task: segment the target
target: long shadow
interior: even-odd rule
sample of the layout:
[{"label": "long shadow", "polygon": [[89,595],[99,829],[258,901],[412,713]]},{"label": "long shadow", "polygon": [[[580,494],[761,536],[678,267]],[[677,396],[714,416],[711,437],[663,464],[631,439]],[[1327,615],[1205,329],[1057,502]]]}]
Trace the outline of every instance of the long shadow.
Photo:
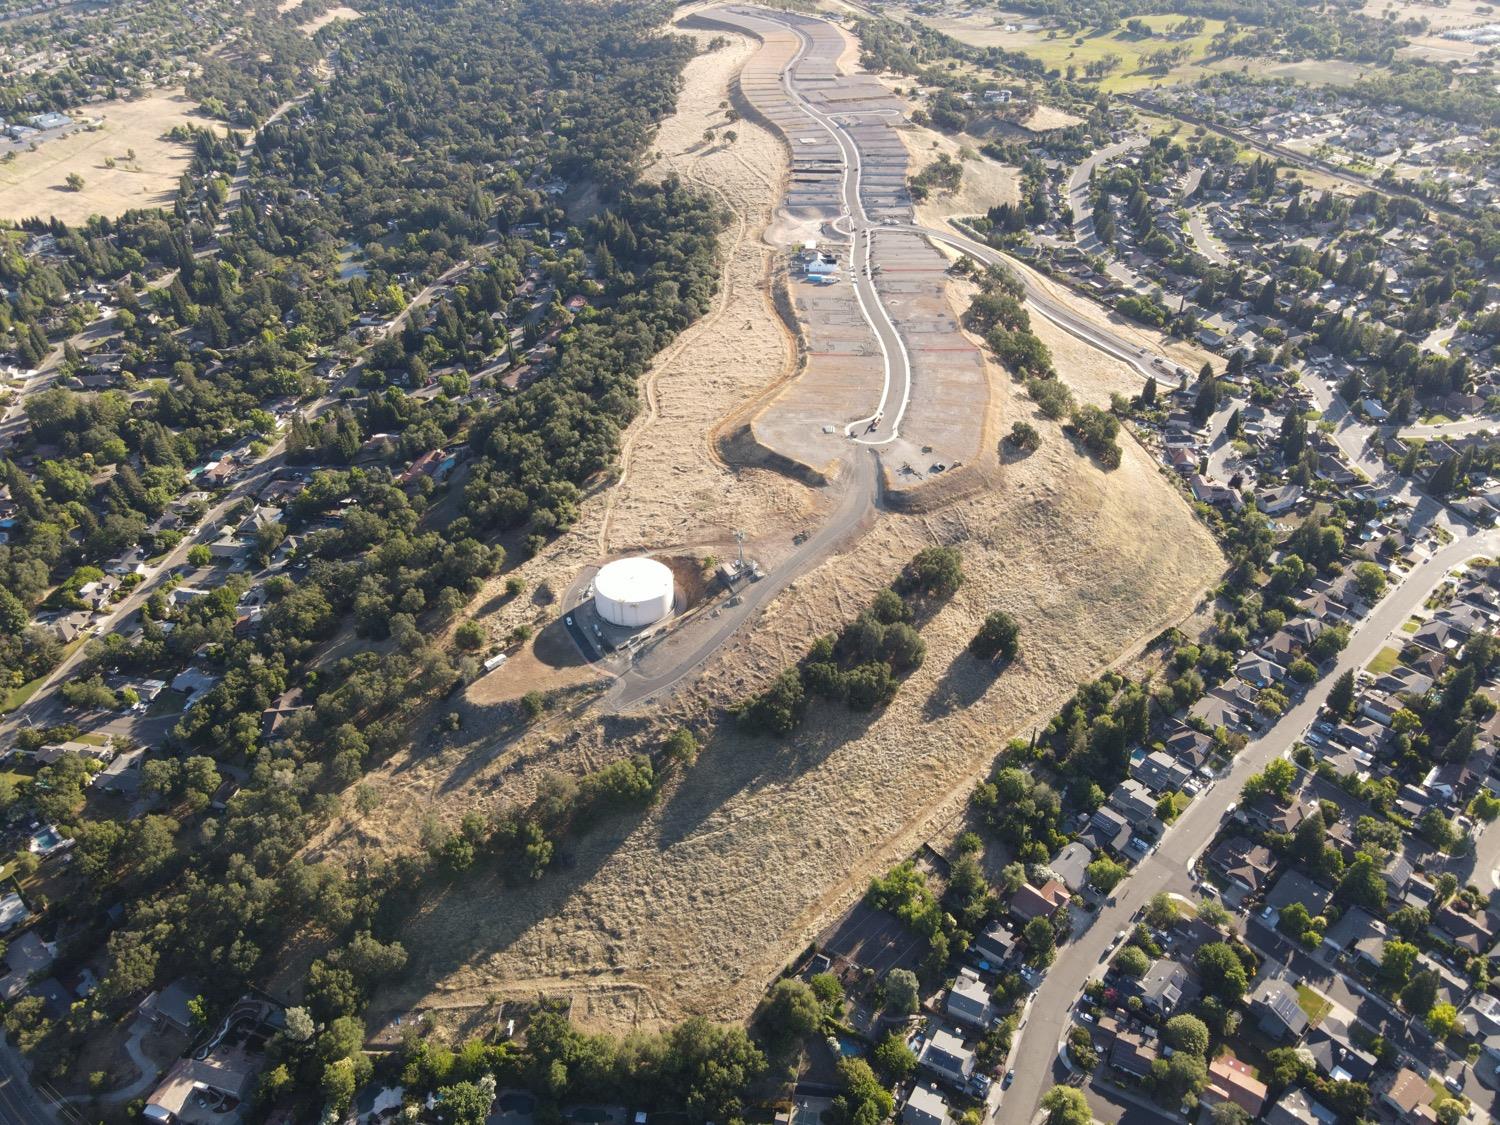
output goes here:
[{"label": "long shadow", "polygon": [[802,726],[786,737],[739,735],[732,732],[733,719],[725,718],[725,734],[714,737],[671,795],[660,816],[659,846],[664,850],[690,837],[737,795],[755,793],[769,784],[786,782],[821,764],[840,748],[863,737],[880,715],[879,710],[866,713],[851,711],[839,703],[813,703]]},{"label": "long shadow", "polygon": [[[403,929],[406,947],[413,954],[411,964],[394,990],[377,996],[371,1010],[370,1027],[379,1029],[410,1010],[411,997],[429,994],[434,986],[466,966],[475,965],[523,940],[537,922],[561,912],[568,901],[606,866],[617,848],[638,825],[646,810],[619,813],[593,821],[587,833],[560,842],[553,862],[537,881],[517,881],[517,876],[492,861],[451,881],[429,883],[409,909],[407,925],[420,920],[428,933],[447,936],[448,940],[416,941]],[[607,972],[578,974],[579,981],[610,978]],[[483,911],[482,924],[475,911]]]},{"label": "long shadow", "polygon": [[953,659],[924,703],[923,716],[928,722],[937,720],[975,704],[983,698],[1005,666],[981,660],[964,650]]},{"label": "long shadow", "polygon": [[[440,793],[454,792],[463,789],[474,776],[491,764],[513,744],[530,726],[516,701],[505,701],[496,704],[478,705],[464,703],[457,706],[463,731],[482,732],[470,749],[464,750],[464,758],[445,777],[439,788]],[[575,729],[571,734],[554,739],[550,744],[529,755],[518,755],[506,772],[515,772],[536,761],[550,756],[552,744],[572,742],[580,733]],[[599,685],[584,684],[568,689],[554,703],[554,707],[564,707],[574,703],[581,692],[599,691]],[[439,743],[434,749],[464,748],[460,743]],[[489,789],[499,788],[503,780],[503,774],[490,780]]]}]

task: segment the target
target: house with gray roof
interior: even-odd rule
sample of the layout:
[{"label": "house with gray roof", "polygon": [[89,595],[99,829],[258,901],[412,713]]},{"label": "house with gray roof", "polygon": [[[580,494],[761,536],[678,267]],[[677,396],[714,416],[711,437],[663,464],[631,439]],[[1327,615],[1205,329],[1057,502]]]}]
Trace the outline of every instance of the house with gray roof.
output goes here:
[{"label": "house with gray roof", "polygon": [[1298,1041],[1307,1031],[1309,1020],[1299,1004],[1296,990],[1284,980],[1266,979],[1252,994],[1249,1002],[1251,1014],[1257,1018],[1258,1025],[1264,1033],[1274,1039]]}]

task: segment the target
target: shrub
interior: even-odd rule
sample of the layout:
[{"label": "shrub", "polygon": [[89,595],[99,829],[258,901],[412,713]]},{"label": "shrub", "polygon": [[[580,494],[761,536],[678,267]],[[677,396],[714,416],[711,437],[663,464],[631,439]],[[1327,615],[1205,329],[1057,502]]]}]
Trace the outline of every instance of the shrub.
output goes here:
[{"label": "shrub", "polygon": [[1012,448],[1019,451],[1028,452],[1036,450],[1040,444],[1040,436],[1036,428],[1026,421],[1017,421],[1013,425],[1006,441]]},{"label": "shrub", "polygon": [[1056,421],[1068,416],[1074,406],[1072,395],[1068,387],[1055,378],[1038,378],[1028,379],[1025,385],[1028,394],[1036,403],[1041,414],[1050,420]]},{"label": "shrub", "polygon": [[1019,625],[1010,615],[1002,611],[996,611],[989,614],[969,644],[970,651],[978,658],[988,660],[999,657],[1008,662],[1014,660],[1019,652]]}]

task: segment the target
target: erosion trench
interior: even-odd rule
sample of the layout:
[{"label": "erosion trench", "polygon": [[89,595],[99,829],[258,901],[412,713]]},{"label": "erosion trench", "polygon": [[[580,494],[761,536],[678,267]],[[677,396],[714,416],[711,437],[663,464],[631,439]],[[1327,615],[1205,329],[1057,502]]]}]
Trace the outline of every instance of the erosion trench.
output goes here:
[{"label": "erosion trench", "polygon": [[[429,829],[529,800],[549,771],[577,773],[643,747],[680,722],[709,733],[705,750],[645,811],[611,817],[561,845],[558,861],[535,884],[511,885],[497,872],[474,873],[415,902],[401,939],[411,955],[407,973],[374,999],[371,1028],[377,1039],[397,1036],[394,1017],[425,1010],[454,1034],[485,1025],[504,1001],[544,995],[572,1000],[573,1017],[589,1028],[653,1026],[692,1014],[742,1020],[783,965],[864,891],[869,879],[931,839],[942,844],[1005,739],[1043,722],[1076,686],[1194,611],[1225,565],[1211,537],[1142,449],[1126,442],[1122,466],[1108,474],[1081,455],[1056,424],[1041,418],[1004,372],[986,360],[991,434],[1022,418],[1038,427],[1042,447],[1025,458],[996,460],[984,487],[922,514],[880,510],[856,544],[797,579],[715,653],[686,687],[628,717],[604,717],[584,703],[568,722],[500,738],[485,728],[483,707],[465,713],[463,731],[437,750],[415,746],[367,778],[373,815],[350,814],[324,838],[324,853],[347,860],[411,850]],[[616,495],[589,499],[578,526],[521,569],[527,580],[566,583],[601,545],[708,539],[682,524],[806,527],[827,504],[820,491],[764,468],[730,468],[708,448],[722,423],[794,367],[796,352],[771,306],[769,256],[761,237],[777,206],[781,147],[760,125],[722,116],[730,81],[753,45],[731,36],[730,43],[689,63],[677,112],[660,130],[661,167],[719,192],[738,217],[725,236],[724,295],[695,331],[657,361]],[[804,653],[810,640],[855,616],[917,550],[937,542],[961,549],[966,582],[921,628],[928,655],[879,715],[822,706],[787,740],[749,736],[718,717]],[[1076,341],[1057,341],[1059,374],[1088,398],[1139,385],[1128,368]],[[969,657],[965,646],[986,614],[1002,608],[1021,622],[1022,656],[998,675]],[[517,598],[494,611],[495,628],[534,612]],[[970,291],[953,281],[947,299],[960,309]],[[701,143],[713,123],[719,140]]]}]

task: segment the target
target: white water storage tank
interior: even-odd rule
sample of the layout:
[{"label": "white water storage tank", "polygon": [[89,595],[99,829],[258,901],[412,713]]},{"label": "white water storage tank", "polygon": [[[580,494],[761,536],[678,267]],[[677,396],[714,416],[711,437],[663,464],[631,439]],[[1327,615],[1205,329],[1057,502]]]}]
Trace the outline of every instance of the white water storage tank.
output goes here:
[{"label": "white water storage tank", "polygon": [[596,610],[606,622],[622,627],[637,628],[653,624],[667,616],[672,611],[674,600],[674,579],[670,569],[657,561],[644,557],[632,557],[612,561],[599,570],[594,581],[594,597]]}]

